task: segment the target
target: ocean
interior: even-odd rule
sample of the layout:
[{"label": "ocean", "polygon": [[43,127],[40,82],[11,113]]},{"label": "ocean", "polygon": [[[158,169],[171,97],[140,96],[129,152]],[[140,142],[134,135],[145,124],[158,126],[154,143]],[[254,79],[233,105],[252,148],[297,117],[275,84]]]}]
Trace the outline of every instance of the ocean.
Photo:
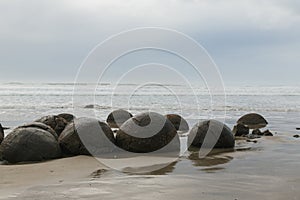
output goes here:
[{"label": "ocean", "polygon": [[[73,83],[2,83],[0,86],[0,121],[4,126],[13,127],[28,122],[32,121],[45,115],[62,113],[66,112],[75,114],[76,116],[95,117],[105,122],[107,116],[112,110],[120,108],[126,109],[135,114],[147,111],[154,111],[163,114],[176,113],[182,115],[189,123],[192,127],[198,120],[213,119],[224,119],[227,124],[232,127],[240,116],[252,112],[256,112],[261,114],[268,120],[269,124],[268,128],[280,134],[297,134],[296,127],[300,126],[300,87],[292,87],[284,86],[276,87],[272,86],[264,87],[225,87],[226,98],[223,94],[210,94],[207,88],[200,86],[195,86],[191,89],[186,86],[176,85],[149,85],[142,87],[138,85],[130,84],[124,84],[117,87],[109,84],[102,84],[96,85],[87,83],[74,85]],[[94,108],[84,108],[89,105],[94,105]]]},{"label": "ocean", "polygon": [[[155,111],[162,114],[175,113],[182,115],[188,122],[191,127],[198,121],[208,119],[216,119],[223,120],[231,129],[241,115],[252,112],[256,112],[264,116],[269,123],[267,127],[273,133],[275,137],[264,137],[253,141],[237,140],[235,150],[228,152],[213,152],[203,159],[199,159],[193,153],[189,152],[167,166],[153,172],[145,174],[137,174],[114,170],[104,170],[103,165],[95,164],[95,160],[89,157],[78,157],[56,160],[43,163],[11,166],[0,165],[0,199],[65,199],[66,197],[74,199],[124,199],[124,196],[134,199],[214,199],[218,200],[247,199],[291,199],[298,200],[300,195],[299,188],[300,181],[299,174],[300,158],[299,154],[300,146],[300,140],[292,136],[300,133],[296,128],[300,126],[300,87],[225,87],[226,98],[222,93],[211,94],[204,86],[193,86],[193,90],[181,85],[153,85],[142,86],[131,84],[123,84],[116,87],[109,84],[101,84],[96,87],[92,84],[77,84],[74,90],[74,84],[48,83],[31,84],[27,83],[2,83],[0,87],[0,122],[5,126],[12,128],[49,114],[72,113],[79,117],[96,117],[103,122],[112,110],[119,108],[127,109],[133,114],[148,111]],[[121,160],[122,165],[126,165],[126,161]],[[151,163],[148,157],[143,160]],[[186,141],[184,137],[180,141]]]}]

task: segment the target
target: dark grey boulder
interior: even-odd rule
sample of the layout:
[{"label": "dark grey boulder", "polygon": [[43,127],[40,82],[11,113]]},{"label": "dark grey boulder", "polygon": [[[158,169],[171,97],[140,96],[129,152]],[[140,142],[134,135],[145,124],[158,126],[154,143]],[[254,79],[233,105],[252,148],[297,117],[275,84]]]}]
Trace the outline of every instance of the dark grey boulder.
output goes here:
[{"label": "dark grey boulder", "polygon": [[259,130],[261,129],[254,129],[252,132],[253,135],[260,135],[260,136],[264,134]]},{"label": "dark grey boulder", "polygon": [[200,122],[195,125],[190,132],[189,136],[188,137],[188,144],[191,147],[202,148],[200,147],[209,148],[233,148],[235,145],[235,140],[233,134],[228,126],[224,124],[221,122],[214,120],[208,120],[206,121]]},{"label": "dark grey boulder", "polygon": [[62,149],[65,154],[74,155],[89,155],[100,156],[103,154],[110,153],[114,151],[115,143],[115,139],[112,131],[108,125],[95,119],[87,118],[76,118],[70,123],[69,123],[59,137],[58,141]]},{"label": "dark grey boulder", "polygon": [[250,128],[251,129],[257,129],[266,127],[268,123],[264,117],[259,114],[255,113],[251,113],[243,116],[236,122],[239,124],[241,124],[245,126]]},{"label": "dark grey boulder", "polygon": [[267,130],[263,132],[263,136],[273,136],[273,133],[271,131]]},{"label": "dark grey boulder", "polygon": [[57,134],[59,136],[64,129],[65,127],[68,123],[64,118],[54,115],[48,115],[50,116],[45,116],[35,121],[36,122],[37,122],[43,123],[51,127]]},{"label": "dark grey boulder", "polygon": [[83,107],[87,109],[92,109],[97,107],[101,107],[100,106],[92,104],[90,104]]},{"label": "dark grey boulder", "polygon": [[178,131],[184,132],[188,132],[189,130],[189,126],[186,120],[179,115],[175,114],[168,114],[166,115],[167,119],[169,119],[176,129]]},{"label": "dark grey boulder", "polygon": [[300,136],[296,134],[297,135],[293,135],[294,138],[299,138]]},{"label": "dark grey boulder", "polygon": [[157,113],[152,112],[148,112],[139,114],[127,120],[120,128],[117,132],[116,137],[116,142],[119,147],[124,150],[129,152],[138,153],[148,153],[152,152],[163,153],[173,152],[177,153],[180,149],[180,144],[179,137],[175,128],[173,124],[165,117]]},{"label": "dark grey boulder", "polygon": [[64,119],[69,123],[75,119],[76,117],[74,115],[67,113],[60,113],[62,114],[58,114],[57,116],[63,118]]},{"label": "dark grey boulder", "polygon": [[238,125],[234,126],[233,133],[235,136],[245,136],[249,134],[249,127],[247,127],[241,124],[236,124]]},{"label": "dark grey boulder", "polygon": [[2,159],[7,161],[11,163],[25,162],[36,161],[40,161],[57,158],[61,157],[61,150],[58,143],[56,139],[52,134],[45,130],[38,128],[34,127],[30,127],[24,128],[25,127],[20,127],[15,129],[10,133],[7,136],[3,141],[0,147],[0,152]]},{"label": "dark grey boulder", "polygon": [[47,131],[53,135],[56,139],[57,141],[58,137],[58,136],[54,130],[49,126],[45,124],[38,122],[31,122],[33,123],[28,123],[18,127],[19,128],[37,128]]},{"label": "dark grey boulder", "polygon": [[2,126],[0,122],[0,144],[1,144],[4,138],[4,131]]},{"label": "dark grey boulder", "polygon": [[122,124],[133,116],[132,114],[127,111],[122,109],[119,109],[114,111],[109,114],[106,121],[111,128],[119,128]]}]

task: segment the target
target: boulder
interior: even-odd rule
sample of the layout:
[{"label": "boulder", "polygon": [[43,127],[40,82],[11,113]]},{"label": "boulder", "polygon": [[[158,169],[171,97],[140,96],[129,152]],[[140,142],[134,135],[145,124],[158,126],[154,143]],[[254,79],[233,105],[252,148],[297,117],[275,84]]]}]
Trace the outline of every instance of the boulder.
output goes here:
[{"label": "boulder", "polygon": [[97,107],[97,105],[91,104],[87,105],[83,107],[87,109],[92,109]]},{"label": "boulder", "polygon": [[57,158],[61,157],[61,150],[59,146],[58,142],[54,136],[49,132],[40,128],[34,127],[18,127],[11,132],[3,141],[0,147],[0,152],[2,159],[7,161],[11,163],[25,162],[34,161],[40,161]]},{"label": "boulder", "polygon": [[64,118],[54,115],[48,115],[50,116],[45,116],[35,121],[36,122],[44,123],[45,124],[51,127],[57,134],[59,136],[64,129],[67,124],[68,124],[66,120]]},{"label": "boulder", "polygon": [[1,144],[4,138],[4,131],[2,126],[0,122],[0,144]]},{"label": "boulder", "polygon": [[268,130],[267,130],[263,132],[263,136],[273,136],[273,134]]},{"label": "boulder", "polygon": [[179,115],[175,114],[169,114],[165,116],[167,117],[165,118],[169,119],[176,129],[178,131],[184,132],[188,132],[189,130],[189,126],[186,120]]},{"label": "boulder", "polygon": [[73,119],[77,118],[73,115],[68,113],[62,113],[56,116],[60,117],[64,119],[69,123],[72,121],[73,121]]},{"label": "boulder", "polygon": [[241,124],[236,124],[238,125],[234,126],[233,133],[235,136],[245,136],[249,134],[249,128]]},{"label": "boulder", "polygon": [[264,117],[256,113],[251,113],[243,116],[236,122],[239,124],[241,124],[249,128],[250,129],[257,129],[266,127],[268,123]]},{"label": "boulder", "polygon": [[263,135],[263,133],[259,130],[261,129],[254,129],[252,132],[253,135]]},{"label": "boulder", "polygon": [[132,114],[127,111],[122,109],[119,109],[114,111],[109,114],[106,121],[111,128],[119,128],[122,124],[133,116]]},{"label": "boulder", "polygon": [[97,155],[101,156],[102,154],[109,153],[113,152],[115,145],[115,139],[112,131],[108,125],[95,119],[87,118],[76,118],[70,123],[69,123],[59,137],[58,140],[61,147],[64,153],[68,155]]},{"label": "boulder", "polygon": [[300,136],[296,134],[297,135],[292,136],[295,138],[299,138]]},{"label": "boulder", "polygon": [[18,127],[19,128],[38,128],[46,131],[52,134],[56,139],[57,141],[58,137],[58,136],[54,130],[49,126],[45,124],[38,122],[31,122],[33,123],[28,123]]},{"label": "boulder", "polygon": [[221,122],[214,120],[206,120],[208,121],[198,122],[192,129],[188,137],[188,144],[191,148],[193,147],[202,148],[200,147],[209,148],[233,148],[235,145],[235,140],[233,134],[228,126],[224,124]]},{"label": "boulder", "polygon": [[148,153],[152,152],[159,153],[175,153],[177,154],[180,149],[180,144],[179,137],[175,128],[171,121],[162,115],[152,112],[148,112],[139,114],[127,120],[120,128],[117,132],[116,137],[116,142],[119,147],[124,150],[128,152],[139,153]]}]

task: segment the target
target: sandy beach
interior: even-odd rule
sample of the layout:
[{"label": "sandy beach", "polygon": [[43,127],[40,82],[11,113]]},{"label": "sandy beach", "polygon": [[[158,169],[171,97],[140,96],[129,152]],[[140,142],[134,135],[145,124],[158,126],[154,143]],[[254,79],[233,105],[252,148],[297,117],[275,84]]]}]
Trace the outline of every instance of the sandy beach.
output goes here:
[{"label": "sandy beach", "polygon": [[213,154],[203,159],[195,159],[189,154],[180,158],[175,162],[164,168],[147,174],[140,174],[124,172],[111,169],[98,162],[94,157],[80,156],[49,161],[41,163],[17,165],[0,165],[0,199],[80,199],[84,198],[93,199],[144,199],[223,199],[270,199],[274,200],[289,199],[299,199],[300,192],[297,188],[300,183],[298,168],[300,163],[299,154],[295,154],[299,145],[300,141],[281,136],[270,137],[258,139],[258,143],[250,143],[238,139],[235,151]]}]

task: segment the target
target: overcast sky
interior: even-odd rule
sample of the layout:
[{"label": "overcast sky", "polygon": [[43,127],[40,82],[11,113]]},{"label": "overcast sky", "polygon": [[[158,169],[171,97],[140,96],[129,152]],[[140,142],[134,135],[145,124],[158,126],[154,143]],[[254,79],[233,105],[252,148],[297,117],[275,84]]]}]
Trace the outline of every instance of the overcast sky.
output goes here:
[{"label": "overcast sky", "polygon": [[221,71],[225,84],[230,85],[235,84],[250,85],[254,84],[271,85],[299,85],[300,69],[300,1],[296,0],[104,0],[16,0],[0,0],[0,82],[73,82],[79,66],[90,51],[99,43],[108,37],[121,31],[139,27],[147,27],[151,26],[168,28],[177,30],[191,36],[205,48],[214,60]]}]

